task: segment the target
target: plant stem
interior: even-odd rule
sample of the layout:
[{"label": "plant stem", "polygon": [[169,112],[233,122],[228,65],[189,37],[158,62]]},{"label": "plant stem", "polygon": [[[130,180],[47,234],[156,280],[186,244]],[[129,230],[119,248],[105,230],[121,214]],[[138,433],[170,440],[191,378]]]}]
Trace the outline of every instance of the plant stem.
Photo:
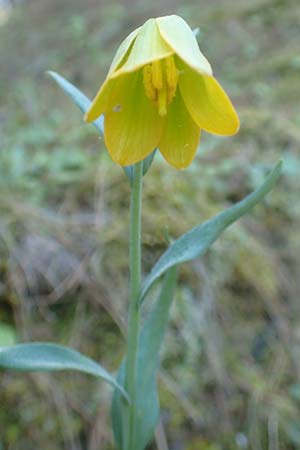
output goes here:
[{"label": "plant stem", "polygon": [[130,267],[130,287],[129,312],[127,350],[126,363],[126,387],[131,401],[129,422],[130,424],[130,436],[128,444],[128,450],[133,450],[133,445],[135,433],[136,421],[136,410],[135,406],[136,396],[136,372],[140,315],[138,299],[141,283],[141,217],[142,179],[143,161],[134,165],[134,171],[133,180],[131,188],[130,211],[130,247],[129,251]]}]

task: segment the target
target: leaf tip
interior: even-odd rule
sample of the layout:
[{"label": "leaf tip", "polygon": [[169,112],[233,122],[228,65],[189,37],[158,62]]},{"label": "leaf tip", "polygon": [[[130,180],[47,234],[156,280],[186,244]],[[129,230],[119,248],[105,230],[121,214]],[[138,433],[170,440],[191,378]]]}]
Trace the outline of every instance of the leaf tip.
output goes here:
[{"label": "leaf tip", "polygon": [[46,73],[44,74],[48,75],[53,78],[56,78],[57,74],[57,73],[51,70],[48,70],[44,72]]}]

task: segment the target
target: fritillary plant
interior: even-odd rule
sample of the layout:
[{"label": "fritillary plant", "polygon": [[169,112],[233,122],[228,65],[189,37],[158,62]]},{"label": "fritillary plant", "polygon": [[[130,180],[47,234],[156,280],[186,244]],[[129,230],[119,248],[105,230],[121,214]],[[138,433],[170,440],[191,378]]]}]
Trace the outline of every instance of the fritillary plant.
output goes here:
[{"label": "fritillary plant", "polygon": [[[111,413],[115,447],[119,450],[144,450],[153,437],[160,413],[157,380],[160,350],[168,322],[169,312],[176,284],[177,269],[180,264],[201,257],[226,228],[250,210],[267,195],[279,178],[281,171],[281,160],[274,168],[260,187],[241,201],[207,221],[196,226],[172,242],[147,275],[142,280],[141,259],[141,219],[143,178],[148,172],[158,150],[174,169],[184,169],[193,162],[200,140],[201,129],[219,135],[233,135],[239,130],[239,118],[229,98],[214,76],[210,64],[201,52],[193,32],[182,18],[174,15],[148,20],[140,27],[129,34],[119,47],[104,82],[92,102],[72,84],[55,72],[48,73],[82,111],[87,122],[92,122],[104,141],[112,160],[123,167],[131,187],[129,245],[129,265],[130,271],[128,329],[126,352],[116,377],[109,373],[97,362],[70,348],[47,342],[22,343],[9,347],[0,348],[0,367],[7,370],[40,371],[77,370],[100,378],[113,387]],[[154,305],[141,324],[141,312],[149,290],[161,278],[160,293]]]}]

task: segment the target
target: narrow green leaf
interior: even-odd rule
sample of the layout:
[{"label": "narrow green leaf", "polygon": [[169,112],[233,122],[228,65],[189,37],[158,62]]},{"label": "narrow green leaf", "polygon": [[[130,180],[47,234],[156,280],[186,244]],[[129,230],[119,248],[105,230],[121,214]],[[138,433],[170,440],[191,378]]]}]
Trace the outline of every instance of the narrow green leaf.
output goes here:
[{"label": "narrow green leaf", "polygon": [[142,329],[139,346],[137,373],[138,382],[137,391],[137,396],[139,400],[138,409],[138,420],[136,430],[136,450],[143,450],[152,438],[159,416],[159,402],[157,388],[157,375],[160,359],[160,351],[169,319],[169,311],[173,300],[176,283],[177,273],[177,268],[173,267],[168,270],[165,276],[160,295],[150,314],[146,320]]},{"label": "narrow green leaf", "polygon": [[[91,100],[77,88],[63,77],[57,73],[53,71],[48,71],[48,73],[63,90],[73,101],[84,114],[87,111],[91,103]],[[93,122],[93,124],[102,137],[104,136],[104,117],[102,114],[98,119]],[[152,153],[145,158],[143,166],[143,175],[145,175],[149,169],[153,161],[155,154],[155,149]],[[123,168],[125,173],[129,179],[130,182],[132,182],[133,172],[133,166],[127,166]]]},{"label": "narrow green leaf", "polygon": [[[51,76],[62,89],[73,101],[84,114],[91,104],[91,100],[77,88],[63,77],[57,73],[53,71],[46,72]],[[103,115],[92,123],[103,137],[104,131],[103,125],[104,121]]]},{"label": "narrow green leaf", "polygon": [[124,398],[128,399],[126,392],[104,368],[93,360],[70,348],[50,343],[42,343],[36,342],[34,343],[24,343],[9,347],[4,347],[0,348],[0,368],[9,369],[20,371],[43,371],[47,372],[52,371],[75,370],[101,378],[111,384],[121,393]]},{"label": "narrow green leaf", "polygon": [[178,264],[192,260],[204,254],[207,250],[225,229],[255,206],[260,201],[264,198],[273,187],[280,175],[282,167],[282,161],[279,161],[266,180],[258,189],[241,201],[216,216],[212,219],[194,228],[174,241],[164,254],[159,259],[144,282],[140,297],[142,302],[150,288],[157,279],[171,267]]},{"label": "narrow green leaf", "polygon": [[[139,341],[137,365],[136,418],[137,416],[136,433],[134,440],[134,450],[143,450],[152,438],[159,416],[159,402],[157,390],[157,373],[159,365],[159,354],[168,320],[170,307],[173,297],[176,281],[176,267],[173,267],[166,273],[159,298],[158,299],[142,328]],[[125,404],[117,391],[114,391],[112,407],[112,417],[113,429],[116,443],[119,450],[123,450],[127,448],[129,436],[129,422],[128,424],[129,412],[128,405]],[[124,386],[125,376],[125,361],[123,361],[118,376],[119,383]]]}]

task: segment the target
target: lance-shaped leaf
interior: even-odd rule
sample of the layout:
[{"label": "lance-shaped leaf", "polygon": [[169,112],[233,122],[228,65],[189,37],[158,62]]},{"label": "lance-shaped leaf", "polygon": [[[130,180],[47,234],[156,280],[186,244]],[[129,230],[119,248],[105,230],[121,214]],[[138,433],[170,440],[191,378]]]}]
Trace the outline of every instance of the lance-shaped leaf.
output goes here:
[{"label": "lance-shaped leaf", "polygon": [[126,392],[104,368],[93,360],[70,348],[50,343],[37,343],[24,343],[9,347],[4,347],[0,348],[0,368],[9,369],[20,371],[41,371],[45,372],[71,370],[79,371],[102,379],[115,387],[121,393],[124,398],[128,399]]},{"label": "lance-shaped leaf", "polygon": [[[152,438],[159,416],[159,402],[157,388],[157,373],[159,365],[159,354],[168,320],[170,306],[172,301],[176,282],[176,268],[174,267],[169,270],[165,276],[160,295],[155,305],[146,320],[142,328],[139,341],[137,364],[137,377],[135,406],[136,408],[136,420],[134,442],[134,450],[143,450]],[[114,436],[119,450],[127,449],[129,436],[129,405],[126,405],[117,391],[114,391],[112,407],[112,417]],[[124,385],[125,377],[125,363],[123,362],[118,376],[118,380],[120,384]]]},{"label": "lance-shaped leaf", "polygon": [[[62,89],[73,101],[84,114],[87,111],[91,103],[91,100],[77,88],[63,77],[57,73],[53,71],[46,72],[51,76]],[[103,115],[93,122],[93,124],[101,135],[102,137],[104,132],[103,127],[103,122],[104,120]]]},{"label": "lance-shaped leaf", "polygon": [[[63,77],[57,73],[53,71],[49,71],[47,72],[62,89],[73,101],[83,113],[87,113],[86,112],[91,104],[91,100],[76,87],[71,83]],[[104,117],[102,114],[99,118],[92,122],[95,127],[103,138],[104,132]],[[155,155],[155,149],[151,154],[146,157],[143,164],[143,175],[145,175],[151,166],[153,160]],[[133,179],[133,166],[127,166],[123,168],[131,183]]]},{"label": "lance-shaped leaf", "polygon": [[140,298],[142,302],[150,288],[157,279],[170,268],[178,264],[192,260],[204,254],[207,250],[225,229],[255,206],[259,202],[264,198],[273,187],[280,175],[282,167],[282,161],[279,161],[265,181],[259,188],[244,199],[233,206],[222,212],[210,220],[194,228],[174,241],[170,247],[166,251],[158,260],[145,280],[143,286]]}]

